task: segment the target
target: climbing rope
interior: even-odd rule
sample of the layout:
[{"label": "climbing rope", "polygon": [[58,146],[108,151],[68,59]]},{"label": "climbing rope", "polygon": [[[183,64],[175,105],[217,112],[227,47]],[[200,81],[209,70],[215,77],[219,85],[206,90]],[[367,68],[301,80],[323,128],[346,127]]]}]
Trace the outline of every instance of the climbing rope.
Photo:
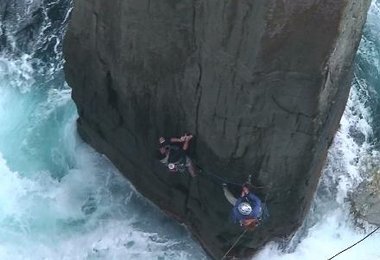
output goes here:
[{"label": "climbing rope", "polygon": [[202,174],[211,178],[217,181],[219,185],[220,184],[224,184],[223,183],[241,187],[243,184],[248,182],[251,186],[257,189],[264,189],[267,187],[261,186],[256,186],[252,184],[252,174],[249,175],[247,181],[241,183],[235,182],[230,181],[217,175],[210,172],[207,172],[201,167],[196,163],[193,161],[194,164]]},{"label": "climbing rope", "polygon": [[218,184],[222,184],[224,183],[241,187],[243,184],[244,183],[240,183],[232,182],[217,175],[210,173],[212,172],[207,172],[198,164],[194,162],[194,160],[193,159],[193,163],[198,169],[198,171],[204,175],[209,177],[213,179],[213,180],[218,182]]},{"label": "climbing rope", "polygon": [[232,182],[219,176],[205,171],[201,169],[200,169],[202,174],[203,174],[212,178],[215,180],[217,180],[219,184],[223,184],[224,183],[232,185],[241,187],[244,183],[242,183]]},{"label": "climbing rope", "polygon": [[224,255],[221,259],[222,260],[226,258],[226,257],[233,248],[237,245],[240,240],[245,234],[247,231],[248,230],[244,230],[240,235],[236,241],[235,242]]},{"label": "climbing rope", "polygon": [[336,254],[332,257],[327,260],[330,260],[336,257],[346,251],[352,248],[366,239],[376,232],[376,231],[380,229],[380,227],[378,227],[366,236],[352,245],[348,247]]}]

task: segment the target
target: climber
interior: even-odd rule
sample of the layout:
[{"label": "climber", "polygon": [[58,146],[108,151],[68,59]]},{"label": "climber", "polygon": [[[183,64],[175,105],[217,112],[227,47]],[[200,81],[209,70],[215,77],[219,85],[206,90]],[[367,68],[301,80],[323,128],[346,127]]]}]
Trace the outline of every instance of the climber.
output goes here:
[{"label": "climber", "polygon": [[232,214],[233,221],[236,223],[240,222],[240,225],[246,229],[253,230],[260,222],[262,214],[262,203],[260,199],[254,194],[250,190],[252,189],[248,183],[244,183],[242,187],[241,197],[235,198],[233,194],[229,191],[226,184],[223,184],[223,188],[225,196],[229,202],[233,205]]},{"label": "climber", "polygon": [[177,172],[183,173],[187,169],[191,176],[194,177],[196,176],[195,168],[191,160],[187,154],[190,141],[194,137],[190,134],[185,133],[184,135],[179,138],[173,137],[167,140],[163,137],[159,137],[159,160],[168,167],[169,171],[175,173],[179,173]]}]

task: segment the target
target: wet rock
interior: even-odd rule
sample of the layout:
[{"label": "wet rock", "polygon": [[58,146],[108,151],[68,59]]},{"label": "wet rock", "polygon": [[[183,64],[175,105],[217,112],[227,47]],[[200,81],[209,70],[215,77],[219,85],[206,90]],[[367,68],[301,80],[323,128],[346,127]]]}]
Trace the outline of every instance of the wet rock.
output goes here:
[{"label": "wet rock", "polygon": [[42,0],[30,1],[26,2],[23,0],[2,0],[0,4],[0,25],[1,29],[0,40],[0,50],[8,47],[17,48],[27,53],[31,45],[37,41],[40,36],[42,24],[44,17],[42,6]]},{"label": "wet rock", "polygon": [[94,213],[97,209],[97,203],[95,198],[91,197],[89,197],[82,206],[81,209],[82,212],[86,215],[90,215]]},{"label": "wet rock", "polygon": [[124,246],[129,249],[130,248],[134,246],[135,244],[135,242],[134,241],[130,241],[128,242],[124,245]]},{"label": "wet rock", "polygon": [[364,145],[362,144],[366,141],[366,137],[365,134],[360,131],[357,127],[353,126],[352,125],[349,129],[350,136],[352,136],[354,140],[359,146]]},{"label": "wet rock", "polygon": [[338,127],[349,93],[352,66],[370,1],[340,0],[256,0],[252,1],[186,0],[127,0],[92,1],[88,0],[75,0],[72,20],[65,40],[66,76],[79,112],[78,129],[81,136],[99,151],[107,155],[135,186],[143,194],[175,218],[185,223],[213,258],[220,258],[241,232],[240,228],[230,223],[230,207],[219,184],[202,175],[194,179],[186,175],[172,176],[155,161],[154,153],[159,135],[178,135],[188,130],[195,134],[193,157],[204,171],[236,182],[244,182],[250,173],[258,186],[265,187],[260,194],[267,199],[271,216],[270,220],[245,237],[231,254],[241,257],[250,256],[271,240],[290,236],[299,226],[308,210],[319,179],[329,145]]},{"label": "wet rock", "polygon": [[353,210],[356,216],[363,219],[368,222],[375,225],[380,226],[380,172],[377,172],[372,179],[373,180],[362,182],[352,195],[351,199]]}]

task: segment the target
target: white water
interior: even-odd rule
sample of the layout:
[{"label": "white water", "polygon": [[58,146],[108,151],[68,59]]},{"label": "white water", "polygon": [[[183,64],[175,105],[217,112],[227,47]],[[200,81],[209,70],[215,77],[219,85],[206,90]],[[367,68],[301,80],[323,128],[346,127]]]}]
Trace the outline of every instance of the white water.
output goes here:
[{"label": "white water", "polygon": [[[70,97],[70,90],[63,82],[62,69],[61,42],[64,25],[47,18],[48,9],[61,4],[46,0],[44,7],[44,19],[35,39],[26,51],[18,48],[14,36],[10,37],[10,48],[0,53],[0,259],[206,259],[202,250],[191,238],[186,230],[161,214],[157,209],[136,193],[130,185],[104,157],[96,153],[79,139],[75,131],[76,109]],[[361,238],[374,227],[365,225],[364,229],[358,229],[349,213],[349,206],[346,201],[347,195],[366,175],[373,165],[379,161],[379,156],[374,147],[373,129],[380,123],[373,119],[373,108],[378,102],[380,67],[380,45],[378,41],[380,34],[380,17],[379,4],[373,3],[365,35],[360,49],[356,69],[356,78],[340,128],[329,154],[326,168],[311,212],[288,248],[280,250],[277,244],[271,243],[255,258],[260,259],[326,259]],[[380,259],[380,234],[377,234],[337,259]],[[34,6],[41,5],[42,1],[31,1],[12,21],[20,21],[30,13]],[[361,133],[364,143],[358,142],[352,130]],[[38,51],[44,54],[36,57],[33,53]],[[67,10],[61,20],[67,21]],[[55,25],[55,30],[49,31]]]},{"label": "white water", "polygon": [[[375,108],[380,100],[379,94],[380,88],[380,44],[378,36],[380,36],[380,1],[374,1],[370,10],[365,34],[362,40],[358,54],[355,71],[355,78],[347,106],[342,119],[340,128],[329,151],[327,162],[312,209],[303,226],[296,234],[292,242],[284,251],[278,244],[272,243],[263,250],[256,259],[279,259],[283,260],[300,259],[316,260],[327,259],[361,239],[376,227],[363,222],[355,224],[355,220],[350,213],[350,207],[348,196],[364,178],[370,178],[371,170],[379,164],[379,153],[375,147],[376,139],[373,130],[380,122],[374,121],[372,116],[376,113]],[[352,249],[340,255],[334,259],[357,260],[380,259],[380,231]]]},{"label": "white water", "polygon": [[68,88],[56,89],[53,85],[50,89],[37,90],[39,83],[28,77],[28,60],[23,64],[14,65],[11,61],[4,61],[0,75],[11,76],[12,82],[1,80],[0,95],[0,259],[124,259],[128,258],[151,259],[180,259],[203,258],[201,250],[190,238],[186,230],[164,216],[136,193],[129,184],[106,159],[92,150],[78,138],[75,127],[76,113]]},{"label": "white water", "polygon": [[[9,37],[9,48],[0,53],[0,259],[125,259],[206,259],[202,250],[191,238],[186,229],[165,216],[136,192],[105,157],[97,153],[81,141],[76,132],[76,109],[71,97],[71,91],[63,81],[61,47],[62,28],[47,32],[54,22],[46,16],[50,9],[62,3],[48,1],[29,1],[25,3],[20,2],[16,21],[23,21],[23,13],[27,18],[34,6],[43,6],[44,19],[35,42],[31,41],[26,50],[18,45],[15,37]],[[47,52],[51,55],[48,60],[45,56]],[[40,56],[33,55],[40,51]],[[57,23],[63,28],[65,24]],[[12,29],[17,26],[6,27]]]}]

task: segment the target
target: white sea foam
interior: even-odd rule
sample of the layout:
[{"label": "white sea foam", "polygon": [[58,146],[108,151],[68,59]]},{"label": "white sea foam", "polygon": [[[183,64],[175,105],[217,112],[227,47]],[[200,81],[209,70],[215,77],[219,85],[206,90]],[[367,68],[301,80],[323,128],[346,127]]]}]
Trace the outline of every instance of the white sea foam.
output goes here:
[{"label": "white sea foam", "polygon": [[[42,26],[40,38],[31,48],[38,48],[48,41],[55,43],[52,50],[52,63],[40,60],[32,55],[0,53],[0,253],[0,260],[29,259],[194,259],[206,259],[202,249],[191,238],[187,230],[162,214],[159,210],[137,193],[104,156],[100,155],[81,141],[76,132],[76,109],[71,97],[71,91],[62,79],[61,35],[42,35],[51,23],[47,19]],[[11,49],[15,49],[17,39],[11,38]],[[62,2],[48,4],[47,9]],[[25,2],[35,5],[37,1]],[[58,28],[59,34],[64,30]]]},{"label": "white sea foam", "polygon": [[[287,250],[281,250],[278,244],[274,243],[269,244],[255,259],[305,259],[312,260],[327,259],[347,247],[361,239],[375,227],[363,222],[358,226],[350,211],[349,193],[353,191],[363,179],[370,178],[371,171],[376,165],[379,160],[379,152],[373,147],[373,128],[374,124],[372,106],[380,100],[376,90],[380,82],[374,83],[374,79],[380,77],[380,46],[376,35],[380,35],[380,6],[378,1],[374,1],[371,7],[366,28],[366,33],[363,37],[359,50],[355,76],[349,99],[342,119],[340,128],[336,135],[332,146],[329,151],[327,161],[312,208],[304,224],[296,234],[292,242]],[[336,258],[354,260],[380,259],[380,252],[378,248],[380,241],[380,234],[376,233],[360,244]]]},{"label": "white sea foam", "polygon": [[[52,125],[49,135],[61,140],[59,149],[50,149],[55,142],[47,139],[47,145],[36,147],[30,144],[17,154],[8,153],[0,158],[0,259],[195,259],[206,258],[197,244],[192,241],[187,231],[164,216],[154,207],[132,189],[129,184],[108,161],[104,156],[98,154],[82,142],[76,134],[75,122],[76,116],[75,110],[70,110],[71,114],[60,108],[74,105],[70,99],[70,91],[50,89],[43,102],[35,103],[36,107],[32,130],[23,132],[26,138],[38,138],[42,125]],[[31,158],[28,149],[37,150],[38,154],[51,155],[46,158],[33,158],[40,159],[37,167],[29,167],[35,163],[20,160],[26,165],[14,165],[10,167],[4,156],[14,161],[13,157],[22,157]],[[19,92],[17,98],[32,103],[32,93],[23,93]],[[8,131],[8,136],[0,136],[6,146],[6,141],[17,142],[23,139],[10,136]],[[50,166],[51,162],[58,158],[59,163],[54,164],[56,168]],[[62,117],[58,125],[53,118]],[[22,169],[19,173],[9,168]],[[11,96],[1,96],[0,100],[7,98]],[[0,122],[4,122],[1,118],[4,114],[0,114]]]},{"label": "white sea foam", "polygon": [[3,90],[5,84],[9,85],[8,86],[17,88],[23,93],[30,91],[31,87],[35,81],[33,75],[34,71],[30,62],[31,58],[28,54],[24,54],[16,60],[5,58],[0,56],[0,86]]},{"label": "white sea foam", "polygon": [[[62,81],[55,87],[51,81],[62,68],[61,53],[61,34],[44,35],[51,24],[45,15],[38,42],[32,46],[39,48],[46,42],[53,41],[54,63],[44,63],[29,55],[20,55],[16,60],[0,54],[0,259],[200,259],[206,258],[199,246],[191,240],[188,232],[160,213],[157,209],[136,193],[130,185],[106,159],[92,150],[78,138],[75,128],[76,111],[68,87],[62,87]],[[379,75],[380,61],[378,42],[380,31],[380,6],[374,1],[366,28],[371,32],[364,37],[358,54],[373,65],[370,71],[358,65],[355,83],[339,131],[329,152],[328,161],[310,214],[285,253],[279,249],[277,244],[271,243],[258,255],[256,259],[325,259],[359,239],[373,227],[365,225],[363,229],[356,227],[346,201],[347,195],[366,175],[379,155],[373,150],[371,140],[373,124],[368,100],[377,95],[372,86],[365,78],[364,73]],[[338,259],[379,259],[380,255],[377,246],[380,242],[380,235],[376,234]],[[36,80],[36,66],[40,75],[47,74],[45,80]],[[10,36],[10,44],[16,49],[15,39]],[[25,3],[31,5],[40,2],[31,0]],[[51,2],[46,8],[55,5]]]},{"label": "white sea foam", "polygon": [[[341,122],[341,126],[329,151],[328,160],[313,207],[302,228],[298,232],[295,237],[295,249],[285,254],[276,243],[271,243],[254,259],[306,259],[311,260],[326,259],[365,236],[373,227],[367,225],[362,229],[355,226],[354,219],[350,213],[350,204],[347,200],[348,193],[352,191],[365,177],[362,167],[366,163],[361,160],[372,156],[371,145],[365,141],[361,144],[357,143],[350,130],[354,125],[363,135],[366,141],[372,133],[369,114],[367,108],[360,104],[359,89],[353,88],[350,97],[347,107]],[[380,244],[380,234],[376,234],[366,241],[361,245],[354,248],[337,259],[350,259],[355,260],[376,259],[380,257],[380,253],[375,245]]]}]

